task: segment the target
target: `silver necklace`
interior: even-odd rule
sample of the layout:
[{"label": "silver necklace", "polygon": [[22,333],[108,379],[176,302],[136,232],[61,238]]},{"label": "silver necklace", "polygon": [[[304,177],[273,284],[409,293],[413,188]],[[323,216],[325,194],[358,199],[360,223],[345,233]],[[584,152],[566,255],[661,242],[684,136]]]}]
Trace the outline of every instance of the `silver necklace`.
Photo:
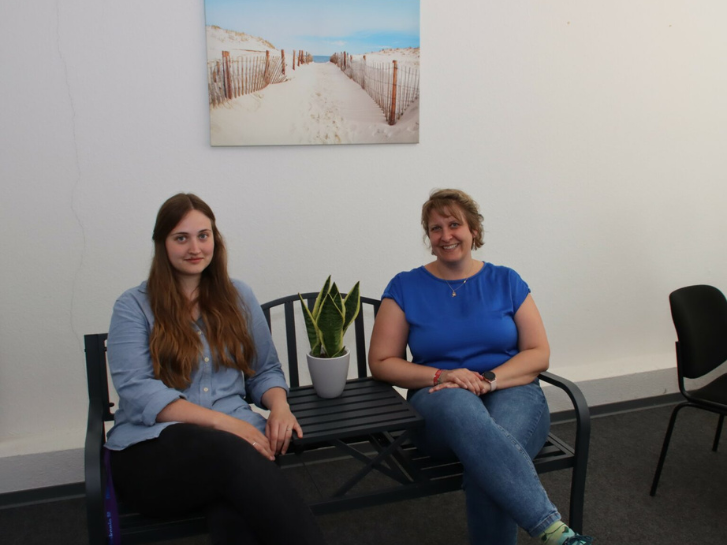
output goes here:
[{"label": "silver necklace", "polygon": [[451,291],[451,297],[453,298],[457,296],[456,291],[463,287],[472,276],[473,275],[471,275],[464,279],[464,281],[460,285],[455,288],[453,288],[451,284],[445,279],[443,278]]}]

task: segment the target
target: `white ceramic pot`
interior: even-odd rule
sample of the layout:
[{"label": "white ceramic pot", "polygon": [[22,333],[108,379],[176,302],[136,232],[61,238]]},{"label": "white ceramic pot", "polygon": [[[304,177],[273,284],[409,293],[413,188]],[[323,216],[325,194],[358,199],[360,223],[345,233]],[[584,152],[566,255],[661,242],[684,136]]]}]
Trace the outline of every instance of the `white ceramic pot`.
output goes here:
[{"label": "white ceramic pot", "polygon": [[307,354],[307,360],[310,374],[315,392],[320,398],[334,398],[340,396],[344,390],[347,378],[350,358],[350,352],[347,350],[343,355],[335,358],[319,358]]}]

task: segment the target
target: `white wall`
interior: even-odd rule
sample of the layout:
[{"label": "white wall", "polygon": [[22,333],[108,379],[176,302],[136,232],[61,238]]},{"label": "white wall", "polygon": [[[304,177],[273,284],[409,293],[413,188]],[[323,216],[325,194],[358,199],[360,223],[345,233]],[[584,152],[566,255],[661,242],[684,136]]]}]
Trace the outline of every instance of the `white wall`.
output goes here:
[{"label": "white wall", "polygon": [[[249,281],[262,301],[293,292],[315,290],[330,272],[344,289],[360,278],[364,294],[379,296],[391,275],[427,261],[418,223],[419,208],[433,187],[456,186],[472,193],[482,205],[487,231],[481,258],[516,268],[530,284],[546,322],[553,350],[552,370],[586,384],[608,385],[585,391],[593,404],[657,394],[674,388],[672,380],[660,370],[673,366],[673,335],[667,297],[670,290],[692,283],[710,283],[727,290],[725,187],[727,128],[726,5],[723,1],[624,0],[596,3],[562,0],[547,2],[422,2],[421,144],[392,146],[217,148],[209,147],[203,2],[195,0],[100,2],[89,0],[12,0],[0,6],[1,267],[0,316],[0,492],[82,480],[80,452],[87,406],[82,335],[107,329],[114,298],[146,277],[151,251],[151,232],[158,205],[177,191],[195,191],[212,205],[230,249],[232,275]],[[640,388],[622,389],[631,373],[664,375],[655,392],[649,380],[636,381]],[[55,452],[57,472],[37,464]]]}]

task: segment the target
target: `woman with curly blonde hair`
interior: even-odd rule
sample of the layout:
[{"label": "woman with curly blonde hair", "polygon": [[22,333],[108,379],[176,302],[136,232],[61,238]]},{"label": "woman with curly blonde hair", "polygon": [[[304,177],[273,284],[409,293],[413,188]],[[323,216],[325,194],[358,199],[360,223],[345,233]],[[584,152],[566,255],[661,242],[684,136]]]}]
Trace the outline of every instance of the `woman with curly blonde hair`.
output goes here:
[{"label": "woman with curly blonde hair", "polygon": [[[425,429],[416,439],[421,447],[434,456],[457,457],[463,465],[469,535],[471,545],[516,545],[518,525],[547,545],[576,545],[593,543],[591,538],[577,535],[561,521],[560,515],[545,493],[532,463],[547,438],[550,423],[548,407],[537,377],[548,368],[550,350],[543,323],[527,284],[511,269],[474,259],[471,253],[483,245],[483,219],[473,198],[460,190],[446,189],[433,192],[422,208],[421,223],[435,261],[396,276],[385,289],[372,336],[369,363],[373,376],[409,390],[409,401],[425,419]],[[412,362],[401,359],[407,345],[411,351]]]}]

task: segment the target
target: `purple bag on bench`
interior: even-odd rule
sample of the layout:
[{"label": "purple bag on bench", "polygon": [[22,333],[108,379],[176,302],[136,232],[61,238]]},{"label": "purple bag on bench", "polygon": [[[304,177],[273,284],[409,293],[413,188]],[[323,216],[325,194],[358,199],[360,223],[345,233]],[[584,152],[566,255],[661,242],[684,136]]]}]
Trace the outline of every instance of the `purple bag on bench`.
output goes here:
[{"label": "purple bag on bench", "polygon": [[104,510],[105,514],[108,543],[110,545],[120,545],[120,530],[119,523],[118,508],[114,489],[110,463],[110,451],[104,448],[104,463],[106,475],[106,485],[104,493]]}]

